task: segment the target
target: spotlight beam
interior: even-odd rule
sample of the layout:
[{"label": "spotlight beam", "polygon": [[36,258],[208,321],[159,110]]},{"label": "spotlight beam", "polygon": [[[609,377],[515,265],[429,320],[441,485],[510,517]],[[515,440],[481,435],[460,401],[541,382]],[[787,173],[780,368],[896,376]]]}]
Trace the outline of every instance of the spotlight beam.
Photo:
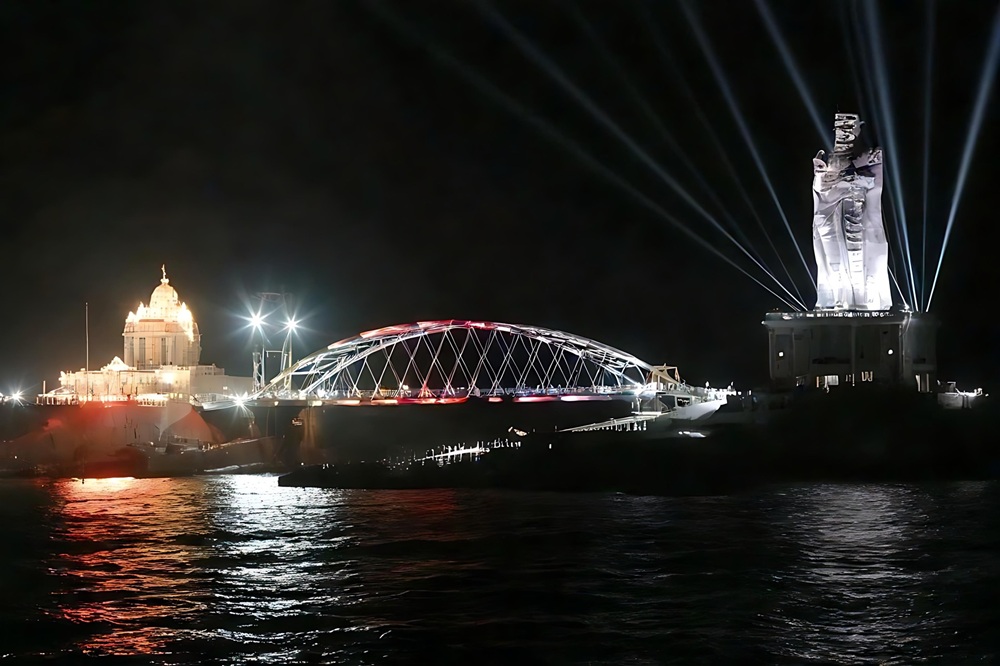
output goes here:
[{"label": "spotlight beam", "polygon": [[785,286],[772,274],[744,247],[707,211],[693,198],[679,182],[668,173],[623,130],[612,120],[546,56],[518,31],[486,0],[476,0],[476,6],[505,32],[519,50],[574,98],[586,110],[628,148],[632,154],[645,164],[655,173],[677,194],[728,239],[732,242],[779,286],[789,297],[794,298]]},{"label": "spotlight beam", "polygon": [[681,0],[680,5],[711,68],[715,79],[727,101],[729,109],[735,120],[767,187],[770,195],[778,210],[787,231],[799,256],[806,273],[812,280],[814,288],[816,285],[800,247],[796,239],[768,175],[765,167],[740,111],[737,103],[720,65],[715,57],[710,45],[699,21],[687,4],[686,0]]},{"label": "spotlight beam", "polygon": [[[898,231],[900,227],[900,223],[896,213],[896,207],[891,205],[883,211],[883,217],[891,218],[893,227]],[[902,244],[902,234],[898,233],[894,235],[900,256],[905,256],[905,251]],[[909,300],[904,295],[904,301],[908,300],[914,302],[918,296],[915,292],[910,290],[910,283],[904,280],[903,284],[909,292]],[[905,262],[901,262],[902,273],[905,279],[906,266]],[[886,191],[891,200],[892,198],[892,189]],[[897,269],[901,266],[897,265]]]},{"label": "spotlight beam", "polygon": [[[711,140],[721,162],[726,168],[734,185],[741,196],[788,279],[800,302],[805,302],[796,282],[792,277],[782,257],[775,246],[770,233],[765,227],[757,209],[743,185],[740,177],[718,135],[707,118],[692,89],[685,79],[670,50],[666,47],[651,15],[643,2],[637,2],[643,23],[647,26],[655,47],[680,84],[684,94],[694,107],[695,115]],[[809,277],[815,284],[815,280],[809,272]]]},{"label": "spotlight beam", "polygon": [[904,264],[904,279],[908,277],[911,294],[916,294],[916,290],[902,187],[900,177],[900,169],[893,167],[900,162],[896,143],[891,102],[889,92],[889,81],[886,69],[884,50],[882,44],[880,21],[876,1],[865,1],[863,5],[869,30],[869,39],[873,53],[874,69],[876,80],[877,105],[882,121],[888,153],[885,160],[890,183],[894,193],[893,201],[896,207],[898,225],[902,232],[902,240],[905,250],[903,257]]},{"label": "spotlight beam", "polygon": [[927,229],[930,162],[930,155],[931,151],[930,140],[932,101],[932,81],[934,33],[934,0],[927,0],[926,9],[926,27],[927,33],[926,40],[924,80],[924,130],[923,137],[924,143],[922,223],[921,284],[920,292],[922,301],[926,308],[926,266],[927,244]]},{"label": "spotlight beam", "polygon": [[866,64],[863,40],[857,38],[856,31],[852,26],[859,25],[857,5],[852,2],[840,3],[841,10],[839,14],[844,48],[851,72],[851,76],[858,107],[863,112],[863,116],[876,135],[880,135],[878,118],[871,101],[874,97],[873,87]]},{"label": "spotlight beam", "polygon": [[[850,17],[844,11],[844,30],[845,42],[848,46],[847,50],[849,54],[857,52],[861,60],[860,66],[851,58],[856,87],[860,85],[859,81],[863,82],[865,95],[858,91],[859,99],[867,117],[871,118],[876,135],[880,136],[883,134],[876,108],[870,100],[877,100],[875,85],[870,74],[869,55],[866,48],[867,40],[863,35],[856,42],[850,38],[855,33],[851,28],[852,23],[857,26],[859,32],[864,32],[864,26],[858,16],[858,6],[855,2],[851,7],[852,13]],[[905,256],[906,252],[903,245],[903,231],[899,225],[899,218],[896,214],[895,193],[890,184],[884,191],[889,199],[889,206],[883,210],[883,217],[891,217],[895,232],[892,237],[898,248],[900,256]],[[910,282],[904,279],[903,285],[910,294],[909,298],[900,291],[903,301],[915,301],[915,296],[910,287]],[[849,46],[854,43],[856,49]],[[905,274],[905,263],[903,267]]]},{"label": "spotlight beam", "polygon": [[808,87],[772,13],[765,0],[755,0],[755,4],[788,72],[794,83],[817,131],[823,146],[829,150],[831,146],[830,138],[828,130],[821,121],[817,106]]},{"label": "spotlight beam", "polygon": [[954,224],[958,208],[974,152],[976,141],[980,133],[991,88],[997,73],[998,61],[1000,61],[1000,7],[998,7],[994,20],[988,50],[985,58],[976,99],[970,120],[950,208],[943,241],[927,303],[929,309],[936,287],[944,257]]},{"label": "spotlight beam", "polygon": [[404,21],[393,14],[376,0],[368,3],[379,16],[405,37],[427,49],[433,57],[459,74],[471,85],[482,93],[500,104],[548,139],[579,159],[584,164],[620,188],[659,217],[668,222],[693,241],[749,278],[791,309],[797,311],[803,309],[801,305],[794,305],[770,288],[723,253],[714,245],[703,238],[585,150],[579,144],[560,132],[550,123],[529,110],[517,101],[502,91],[473,69],[442,48],[435,45]]},{"label": "spotlight beam", "polygon": [[723,216],[728,221],[733,232],[739,236],[741,241],[767,269],[767,273],[772,273],[760,254],[715,193],[713,188],[707,183],[692,160],[678,143],[673,135],[665,126],[659,116],[634,85],[626,71],[612,55],[599,34],[574,3],[564,3],[569,13],[596,47],[615,74],[616,78],[629,93],[633,100],[656,130],[670,149],[682,162]]},{"label": "spotlight beam", "polygon": [[893,270],[889,269],[888,271],[893,283],[897,290],[906,307],[910,307],[907,301],[906,296],[900,288],[899,283],[897,279]]},{"label": "spotlight beam", "polygon": [[854,33],[851,27],[851,8],[847,2],[841,2],[839,6],[838,18],[840,25],[843,48],[850,70],[856,101],[865,118],[875,118],[867,103],[868,95],[863,91],[859,73],[859,68],[855,54],[861,47],[855,44]]},{"label": "spotlight beam", "polygon": [[901,289],[896,277],[896,270],[898,266],[896,255],[890,247],[888,254],[888,261],[887,270],[892,281],[896,288],[902,302],[908,309],[910,306],[909,301],[905,292]]}]

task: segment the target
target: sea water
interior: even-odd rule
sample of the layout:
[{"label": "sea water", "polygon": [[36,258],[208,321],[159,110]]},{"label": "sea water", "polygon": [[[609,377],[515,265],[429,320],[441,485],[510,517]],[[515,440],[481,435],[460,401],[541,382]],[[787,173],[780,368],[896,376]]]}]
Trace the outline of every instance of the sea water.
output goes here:
[{"label": "sea water", "polygon": [[484,491],[345,491],[278,487],[275,476],[231,476],[172,479],[8,480],[0,482],[0,660],[76,664],[89,654],[108,662],[169,664],[418,663],[436,664],[941,663],[994,662],[1000,654],[1000,485],[995,482],[933,485],[806,485],[775,487],[732,496],[684,498]]}]

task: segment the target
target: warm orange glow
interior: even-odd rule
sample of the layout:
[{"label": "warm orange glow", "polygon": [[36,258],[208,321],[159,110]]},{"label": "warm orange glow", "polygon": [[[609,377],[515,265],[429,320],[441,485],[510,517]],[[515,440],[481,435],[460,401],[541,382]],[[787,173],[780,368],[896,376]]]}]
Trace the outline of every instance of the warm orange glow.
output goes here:
[{"label": "warm orange glow", "polygon": [[[466,396],[459,396],[457,397],[448,397],[438,398],[430,397],[408,398],[403,398],[395,399],[398,404],[417,404],[421,405],[440,404],[458,404],[466,402],[469,398]],[[373,401],[374,402],[385,402],[383,401]]]},{"label": "warm orange glow", "polygon": [[55,514],[61,524],[59,540],[66,542],[60,556],[65,563],[52,571],[77,572],[74,586],[87,593],[57,597],[53,614],[77,625],[95,627],[94,633],[85,635],[76,646],[86,655],[144,655],[162,653],[176,636],[162,625],[165,619],[206,610],[205,604],[185,599],[173,592],[182,581],[175,572],[189,560],[195,547],[182,542],[199,531],[199,506],[186,505],[179,514],[175,488],[158,479],[108,478],[102,479],[43,481],[55,500]]},{"label": "warm orange glow", "polygon": [[135,477],[111,477],[106,478],[78,480],[74,480],[71,491],[68,495],[81,498],[85,497],[89,498],[95,495],[104,497],[110,494],[127,490],[133,486],[136,482]]},{"label": "warm orange glow", "polygon": [[404,398],[398,399],[398,404],[433,404],[438,401],[432,397],[430,398]]}]

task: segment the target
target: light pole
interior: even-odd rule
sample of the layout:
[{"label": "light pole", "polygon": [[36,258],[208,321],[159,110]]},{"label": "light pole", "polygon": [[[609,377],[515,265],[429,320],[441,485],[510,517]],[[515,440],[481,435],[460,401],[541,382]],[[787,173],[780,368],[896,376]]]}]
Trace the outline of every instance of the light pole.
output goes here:
[{"label": "light pole", "polygon": [[[283,346],[282,361],[283,364],[282,371],[289,370],[292,366],[294,361],[292,349],[293,337],[298,325],[297,321],[293,318],[289,318],[286,322],[284,330],[286,331],[285,341]],[[285,380],[285,386],[286,390],[290,390],[291,386],[291,375],[289,374]]]},{"label": "light pole", "polygon": [[[298,322],[289,312],[290,295],[276,292],[261,292],[256,294],[258,305],[256,310],[248,318],[252,330],[251,339],[253,350],[253,379],[255,392],[263,389],[267,384],[266,361],[269,354],[280,354],[279,374],[292,366],[292,338],[298,326]],[[286,332],[281,350],[269,349],[271,342],[268,335],[268,328],[274,325],[274,316],[282,318],[285,323],[281,330]],[[260,333],[260,343],[259,352],[255,341],[256,333]],[[290,388],[290,380],[286,380],[285,387]]]},{"label": "light pole", "polygon": [[[253,383],[255,392],[263,388],[266,378],[265,370],[266,348],[266,337],[264,331],[264,318],[259,310],[250,316],[252,354],[253,356]],[[255,333],[259,333],[261,337],[261,351],[257,352],[257,347],[254,341]]]},{"label": "light pole", "polygon": [[85,344],[86,348],[85,373],[85,394],[84,401],[89,400],[89,352],[89,302],[85,302]]}]

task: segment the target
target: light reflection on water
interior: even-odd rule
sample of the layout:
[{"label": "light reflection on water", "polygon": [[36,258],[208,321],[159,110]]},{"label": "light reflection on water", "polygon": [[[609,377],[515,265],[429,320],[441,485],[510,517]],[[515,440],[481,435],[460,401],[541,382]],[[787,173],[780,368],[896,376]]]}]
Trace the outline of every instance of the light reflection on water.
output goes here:
[{"label": "light reflection on water", "polygon": [[208,606],[199,596],[186,593],[200,574],[195,563],[202,548],[192,536],[199,533],[204,514],[203,498],[197,493],[176,494],[161,480],[123,478],[59,482],[51,485],[59,521],[53,536],[61,546],[50,566],[52,572],[70,582],[55,597],[55,608],[51,613],[55,619],[102,628],[76,646],[85,653],[124,654],[148,654],[160,651],[171,637],[154,626],[161,617],[183,618],[204,612]]},{"label": "light reflection on water", "polygon": [[543,653],[548,663],[678,663],[703,662],[874,663],[950,662],[996,657],[1000,652],[992,631],[1000,619],[995,600],[1000,592],[1000,489],[997,484],[799,486],[734,497],[674,498],[455,491],[337,491],[279,488],[272,476],[228,476],[204,478],[0,483],[0,528],[10,537],[0,554],[8,565],[0,581],[0,618],[11,637],[0,654],[62,657],[70,664],[81,655],[139,655],[143,663],[448,663],[534,661]]},{"label": "light reflection on water", "polygon": [[922,601],[924,590],[929,590],[931,572],[920,566],[936,536],[937,528],[927,514],[934,511],[934,497],[911,487],[883,485],[849,486],[829,485],[795,491],[786,496],[787,512],[781,526],[791,543],[809,545],[779,574],[790,589],[774,611],[771,622],[786,622],[796,630],[781,641],[775,650],[792,658],[823,660],[839,654],[844,662],[869,663],[873,660],[888,663],[901,654],[905,662],[921,655],[911,654],[907,646],[917,640],[916,630],[932,631],[937,621]]}]

